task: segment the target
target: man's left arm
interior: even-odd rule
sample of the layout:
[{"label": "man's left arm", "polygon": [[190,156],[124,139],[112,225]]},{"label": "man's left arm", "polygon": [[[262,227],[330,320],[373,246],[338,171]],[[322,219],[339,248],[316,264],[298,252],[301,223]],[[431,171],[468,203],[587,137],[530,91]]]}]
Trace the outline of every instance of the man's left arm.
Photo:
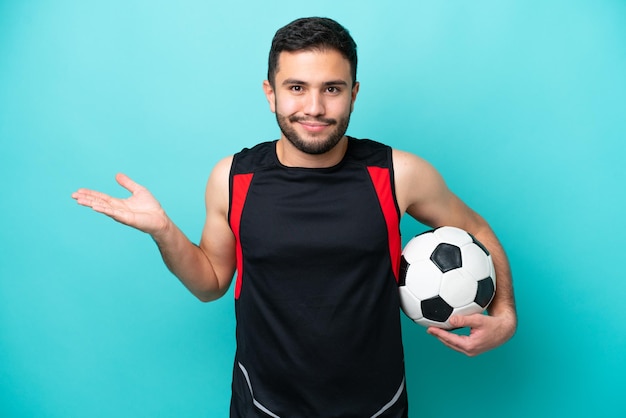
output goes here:
[{"label": "man's left arm", "polygon": [[506,342],[514,335],[517,325],[517,319],[510,266],[503,248],[492,229],[486,221],[450,191],[439,173],[427,162],[412,154],[394,150],[394,172],[396,183],[396,193],[401,213],[407,213],[423,224],[433,227],[446,226],[454,226],[465,230],[475,236],[491,253],[496,273],[496,294],[488,309],[489,315],[478,314],[465,316],[454,316],[449,320],[457,328],[470,327],[470,335],[460,335],[435,327],[428,328],[428,332],[449,347],[470,356],[475,356],[494,348]]},{"label": "man's left arm", "polygon": [[466,230],[476,237],[491,253],[496,273],[496,292],[493,300],[488,308],[489,315],[476,314],[465,316],[454,316],[449,320],[455,328],[469,327],[471,332],[468,336],[460,335],[435,327],[428,327],[428,333],[436,337],[443,343],[449,347],[470,356],[478,355],[505,343],[514,335],[517,325],[517,317],[513,291],[511,270],[504,250],[489,225],[483,220],[479,226],[465,226]]}]

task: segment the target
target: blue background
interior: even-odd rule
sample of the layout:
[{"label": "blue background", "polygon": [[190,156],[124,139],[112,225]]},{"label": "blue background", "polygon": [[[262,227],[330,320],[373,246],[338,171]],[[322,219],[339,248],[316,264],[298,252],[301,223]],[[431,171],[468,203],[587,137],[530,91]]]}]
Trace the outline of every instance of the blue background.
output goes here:
[{"label": "blue background", "polygon": [[[349,28],[359,45],[361,90],[349,131],[350,135],[373,138],[425,157],[441,171],[454,191],[491,222],[508,252],[514,272],[520,324],[517,335],[505,346],[473,359],[449,350],[404,317],[403,322],[412,417],[552,417],[626,417],[626,345],[625,224],[626,2],[620,0],[472,1],[318,1],[309,6],[291,2],[106,0],[0,1],[0,173],[2,180],[0,231],[0,417],[218,417],[227,415],[234,344],[233,290],[218,302],[198,303],[166,269],[149,237],[76,205],[69,194],[84,186],[124,196],[112,177],[121,170],[150,188],[180,227],[197,243],[204,220],[203,186],[215,161],[260,141],[279,137],[261,89],[270,41],[276,29],[299,16],[321,15],[335,18]],[[425,227],[405,218],[402,225],[405,241]]]}]

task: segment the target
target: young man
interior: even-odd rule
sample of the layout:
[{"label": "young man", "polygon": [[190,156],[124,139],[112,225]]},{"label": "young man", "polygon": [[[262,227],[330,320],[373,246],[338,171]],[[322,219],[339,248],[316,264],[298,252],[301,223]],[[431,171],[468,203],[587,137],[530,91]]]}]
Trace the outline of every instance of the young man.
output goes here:
[{"label": "young man", "polygon": [[471,328],[470,336],[461,336],[433,327],[427,331],[453,349],[474,356],[505,343],[516,330],[516,315],[509,267],[503,250],[488,224],[450,191],[436,169],[418,157],[369,140],[358,140],[345,135],[358,92],[356,45],[346,29],[330,19],[309,18],[295,21],[276,32],[270,52],[268,78],[262,86],[282,133],[279,140],[263,143],[220,161],[213,170],[206,187],[206,222],[198,247],[177,228],[148,190],[119,173],[115,179],[133,195],[124,201],[84,188],[73,194],[78,203],[152,235],[168,267],[195,296],[207,302],[225,294],[237,269],[234,294],[237,320],[237,350],[233,374],[231,416],[286,416],[291,417],[332,416],[407,417],[407,405],[397,283],[400,246],[399,221],[405,212],[428,226],[455,225],[475,235],[491,251],[496,268],[497,292],[487,314],[452,318],[454,326]]}]

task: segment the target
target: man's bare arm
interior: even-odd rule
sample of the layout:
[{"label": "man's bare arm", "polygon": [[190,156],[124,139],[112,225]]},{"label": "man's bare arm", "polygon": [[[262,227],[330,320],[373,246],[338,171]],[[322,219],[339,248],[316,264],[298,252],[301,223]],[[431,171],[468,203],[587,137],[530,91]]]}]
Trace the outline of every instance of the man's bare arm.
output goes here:
[{"label": "man's bare arm", "polygon": [[231,159],[227,158],[219,162],[214,169],[207,183],[206,194],[206,221],[202,234],[200,245],[193,244],[167,215],[159,203],[146,188],[138,184],[123,174],[117,174],[116,179],[120,185],[131,192],[131,196],[126,199],[115,198],[99,192],[87,189],[80,189],[71,195],[78,204],[92,208],[96,212],[102,213],[121,223],[137,229],[150,235],[156,243],[166,265],[192,293],[202,301],[214,300],[226,292],[232,279],[235,267],[235,242],[227,221],[228,203],[228,177]]},{"label": "man's bare arm", "polygon": [[488,248],[492,255],[496,272],[496,294],[489,308],[489,316],[481,315],[458,316],[451,318],[451,323],[456,327],[471,327],[470,336],[462,336],[434,327],[429,328],[428,332],[440,339],[447,346],[471,356],[477,355],[502,344],[512,337],[517,327],[517,317],[513,292],[511,271],[504,250],[490,226],[481,216],[470,208],[449,190],[440,174],[427,162],[411,154],[394,150],[394,170],[396,181],[396,190],[401,213],[407,213],[423,224],[433,227],[448,225],[458,227],[471,233]]}]

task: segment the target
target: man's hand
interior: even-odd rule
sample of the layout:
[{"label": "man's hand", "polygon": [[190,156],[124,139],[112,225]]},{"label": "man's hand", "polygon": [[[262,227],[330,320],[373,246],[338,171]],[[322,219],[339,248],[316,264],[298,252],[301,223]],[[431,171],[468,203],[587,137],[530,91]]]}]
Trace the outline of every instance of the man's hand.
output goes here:
[{"label": "man's hand", "polygon": [[470,327],[470,335],[458,335],[440,328],[429,327],[426,332],[436,337],[445,345],[470,357],[476,356],[503,344],[513,336],[516,328],[516,323],[515,316],[504,315],[498,316],[490,316],[479,314],[464,316],[454,316],[450,318],[450,322],[455,328]]},{"label": "man's hand", "polygon": [[153,235],[163,232],[167,229],[169,220],[158,201],[153,196],[146,188],[136,183],[127,176],[121,173],[116,175],[116,181],[123,187],[132,193],[131,197],[124,199],[114,198],[103,193],[87,189],[80,189],[73,193],[71,197],[76,200],[78,204],[89,207],[97,212],[102,213],[123,224],[130,226],[147,233]]}]

